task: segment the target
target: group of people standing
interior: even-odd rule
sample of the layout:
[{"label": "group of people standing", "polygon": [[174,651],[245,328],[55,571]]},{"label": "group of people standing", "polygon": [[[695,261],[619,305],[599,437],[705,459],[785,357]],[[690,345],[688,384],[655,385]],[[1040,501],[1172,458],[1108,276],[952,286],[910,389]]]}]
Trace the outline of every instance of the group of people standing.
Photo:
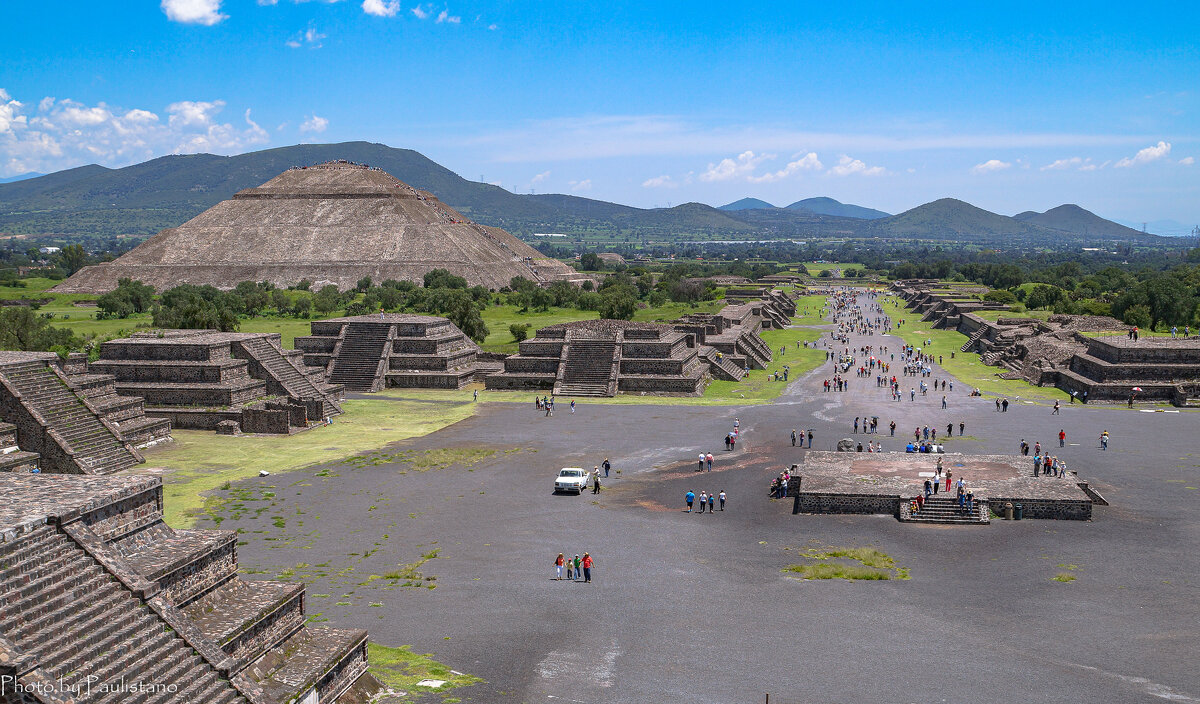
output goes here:
[{"label": "group of people standing", "polygon": [[565,571],[565,579],[573,581],[582,581],[586,583],[591,583],[591,571],[594,565],[593,559],[587,551],[582,558],[576,553],[573,558],[566,558],[564,553],[559,553],[555,561],[556,580],[563,580]]}]

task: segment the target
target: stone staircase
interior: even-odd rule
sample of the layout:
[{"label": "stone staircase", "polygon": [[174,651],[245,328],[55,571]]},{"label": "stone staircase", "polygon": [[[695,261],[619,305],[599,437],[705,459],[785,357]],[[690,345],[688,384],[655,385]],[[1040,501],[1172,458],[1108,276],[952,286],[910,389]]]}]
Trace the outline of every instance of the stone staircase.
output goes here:
[{"label": "stone staircase", "polygon": [[141,460],[83,399],[75,393],[47,361],[37,360],[0,366],[0,375],[20,397],[20,403],[38,416],[48,429],[55,432],[46,434],[47,439],[57,443],[67,458],[68,468],[43,467],[43,469],[90,474],[110,474],[139,464]]},{"label": "stone staircase", "polygon": [[378,390],[382,382],[381,363],[390,335],[390,330],[387,326],[356,323],[348,323],[333,361],[329,379],[331,383],[343,385],[347,390],[363,392]]},{"label": "stone staircase", "polygon": [[987,328],[983,327],[978,330],[969,337],[967,341],[960,347],[960,351],[965,352],[973,348],[976,343],[987,333]]},{"label": "stone staircase", "polygon": [[732,381],[739,381],[745,374],[744,369],[736,364],[729,356],[723,354],[712,348],[705,348],[702,354],[704,360],[710,364],[710,374],[715,378]]},{"label": "stone staircase", "polygon": [[35,471],[38,467],[38,453],[23,451],[18,447],[16,426],[6,423],[0,423],[0,473],[7,472],[16,472],[21,473]]},{"label": "stone staircase", "polygon": [[972,510],[965,514],[959,513],[957,498],[953,496],[940,494],[932,496],[924,502],[924,508],[912,514],[909,500],[901,500],[899,513],[901,522],[944,524],[990,524],[990,514],[987,501],[976,499]]},{"label": "stone staircase", "polygon": [[[42,525],[15,541],[0,544],[0,608],[5,616],[0,621],[0,635],[34,663],[41,679],[81,687],[77,702],[141,702],[147,704],[210,702],[221,704],[248,701],[153,610],[129,590],[68,535],[52,525]],[[87,697],[86,681],[89,677],[97,690],[100,683],[174,684],[176,691],[94,691]]]},{"label": "stone staircase", "polygon": [[342,412],[340,406],[317,386],[304,370],[300,369],[292,360],[285,356],[282,350],[263,337],[256,337],[238,343],[245,352],[254,358],[273,379],[286,390],[290,397],[304,401],[321,401],[322,418],[337,415]]},{"label": "stone staircase", "polygon": [[565,356],[561,378],[554,388],[555,395],[579,396],[614,396],[615,369],[618,344],[614,338],[578,338],[569,340],[565,348]]}]

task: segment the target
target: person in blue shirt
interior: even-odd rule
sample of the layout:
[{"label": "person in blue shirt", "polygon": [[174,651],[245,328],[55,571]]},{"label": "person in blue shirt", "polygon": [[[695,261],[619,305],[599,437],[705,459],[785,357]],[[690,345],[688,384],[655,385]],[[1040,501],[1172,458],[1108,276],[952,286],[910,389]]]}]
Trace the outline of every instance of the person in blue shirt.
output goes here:
[{"label": "person in blue shirt", "polygon": [[695,493],[689,490],[685,496],[687,507],[687,512],[692,512],[693,504],[695,500]]}]

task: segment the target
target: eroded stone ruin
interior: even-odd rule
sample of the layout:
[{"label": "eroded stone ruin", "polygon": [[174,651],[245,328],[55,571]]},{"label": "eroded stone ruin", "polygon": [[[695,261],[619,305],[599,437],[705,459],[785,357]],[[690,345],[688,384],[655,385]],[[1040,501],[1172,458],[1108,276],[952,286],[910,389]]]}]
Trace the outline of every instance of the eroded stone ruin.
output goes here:
[{"label": "eroded stone ruin", "polygon": [[139,280],[161,291],[185,283],[231,289],[241,281],[268,282],[283,288],[307,280],[316,288],[331,283],[346,291],[364,277],[422,282],[426,272],[439,267],[466,279],[468,283],[498,290],[518,275],[544,285],[557,280],[582,281],[588,278],[560,261],[545,256],[503,230],[474,223],[427,192],[409,186],[381,170],[346,162],[332,162],[314,166],[293,168],[255,188],[245,189],[176,228],[166,229],[114,261],[83,268],[52,290],[61,293],[102,293],[115,289],[120,277]]}]

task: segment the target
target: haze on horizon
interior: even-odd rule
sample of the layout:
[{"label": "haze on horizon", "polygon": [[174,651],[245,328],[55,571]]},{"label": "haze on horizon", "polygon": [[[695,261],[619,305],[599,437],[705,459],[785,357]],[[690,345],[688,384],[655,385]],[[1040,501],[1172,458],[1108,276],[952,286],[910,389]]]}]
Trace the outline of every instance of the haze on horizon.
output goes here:
[{"label": "haze on horizon", "polygon": [[1154,2],[1134,8],[1076,3],[976,7],[945,3],[783,7],[759,2],[737,7],[666,2],[524,6],[494,1],[413,4],[396,0],[161,0],[160,4],[57,6],[19,1],[3,10],[12,32],[0,78],[0,178],[96,163],[115,168],[170,153],[232,154],[302,142],[374,141],[414,149],[470,179],[482,178],[516,192],[560,192],[647,207],[698,201],[717,206],[750,196],[780,205],[819,195],[895,213],[941,197],[955,197],[1006,215],[1074,202],[1105,217],[1131,222],[1172,220],[1186,229],[1200,221],[1199,47],[1185,31],[1200,15],[1194,6]]}]

